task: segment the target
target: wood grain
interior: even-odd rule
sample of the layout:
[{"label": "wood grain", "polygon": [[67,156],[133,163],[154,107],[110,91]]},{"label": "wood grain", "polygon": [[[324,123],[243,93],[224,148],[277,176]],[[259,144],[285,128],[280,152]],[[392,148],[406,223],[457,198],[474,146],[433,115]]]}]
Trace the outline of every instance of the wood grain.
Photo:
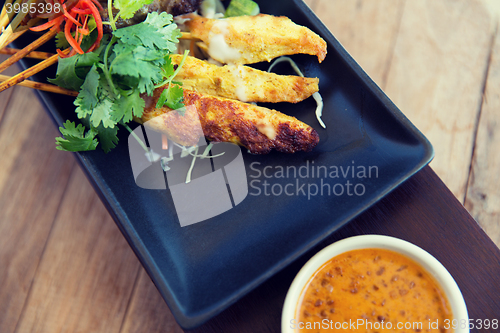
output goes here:
[{"label": "wood grain", "polygon": [[463,200],[465,194],[473,145],[473,136],[482,93],[489,53],[491,47],[492,17],[482,2],[471,0],[448,0],[444,1],[408,1],[406,4],[385,91],[388,95],[403,112],[433,143],[436,153],[435,159],[431,164],[433,168],[457,197]]},{"label": "wood grain", "polygon": [[26,305],[16,330],[20,333],[37,332],[118,332],[122,324],[129,300],[140,266],[134,254],[85,177],[80,168],[74,168],[69,184],[63,199],[41,261]]},{"label": "wood grain", "polygon": [[129,309],[120,333],[141,333],[145,332],[166,333],[180,333],[184,332],[175,320],[172,314],[156,288],[144,269],[141,269],[138,280],[129,304]]},{"label": "wood grain", "polygon": [[[0,124],[2,121],[3,115],[6,109],[7,105],[14,90],[14,88],[9,90],[5,91],[0,94]],[[2,72],[2,74],[11,76],[16,74],[18,72],[18,68],[15,66],[11,66],[11,67]],[[0,54],[0,62],[2,62],[6,60],[9,56],[7,55]]]},{"label": "wood grain", "polygon": [[5,99],[6,103],[5,113],[0,126],[0,151],[2,172],[0,173],[0,332],[12,332],[21,314],[51,229],[72,169],[75,163],[73,157],[53,149],[57,132],[42,108],[33,92],[26,88],[17,88],[8,94],[4,93],[0,94],[0,98],[3,103],[5,94],[12,97]]},{"label": "wood grain", "polygon": [[311,0],[306,2],[344,47],[375,82],[383,89],[386,84],[387,75],[394,47],[398,34],[405,2],[404,0],[387,0],[375,1],[365,0],[351,1]]},{"label": "wood grain", "polygon": [[500,36],[497,29],[496,33],[495,44],[491,56],[487,83],[484,95],[475,145],[468,190],[465,202],[465,206],[497,245],[500,246],[500,193],[498,190],[500,187],[500,155],[499,153],[500,143]]}]

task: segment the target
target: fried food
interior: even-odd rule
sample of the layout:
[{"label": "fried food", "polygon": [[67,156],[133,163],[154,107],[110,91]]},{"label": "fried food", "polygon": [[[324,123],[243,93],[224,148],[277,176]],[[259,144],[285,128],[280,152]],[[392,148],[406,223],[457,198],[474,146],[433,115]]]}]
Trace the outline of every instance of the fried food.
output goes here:
[{"label": "fried food", "polygon": [[[167,107],[156,108],[156,102],[164,88],[155,89],[152,99],[146,98],[146,107],[141,120],[151,125],[154,129],[163,133],[169,138],[178,143],[186,146],[196,144],[199,137],[203,135],[212,142],[231,142],[245,147],[253,154],[267,154],[273,149],[281,152],[292,153],[299,151],[310,151],[319,143],[319,136],[314,129],[293,117],[281,113],[277,111],[234,100],[202,94],[188,89],[184,89],[184,102],[186,106],[186,112],[183,116]],[[203,134],[196,130],[199,126],[195,116],[197,111]]]},{"label": "fried food", "polygon": [[279,17],[263,14],[253,16],[242,16],[226,18],[217,20],[204,18],[196,15],[188,15],[192,19],[185,22],[193,38],[200,39],[206,44],[208,52],[212,58],[222,63],[243,64],[251,64],[263,61],[269,61],[279,56],[297,54],[317,55],[319,63],[323,61],[327,53],[326,42],[319,36],[307,28],[296,24],[288,18],[283,16]]},{"label": "fried food", "polygon": [[[291,76],[279,75],[262,71],[245,66],[235,65],[218,66],[196,58],[188,56],[179,73],[175,78],[176,81],[182,82],[183,88],[196,91],[200,93],[238,100],[245,102],[268,102],[272,103],[283,102],[297,103],[309,97],[318,90],[319,78],[305,78],[298,76]],[[182,59],[182,55],[171,55],[173,65],[179,65]]]}]

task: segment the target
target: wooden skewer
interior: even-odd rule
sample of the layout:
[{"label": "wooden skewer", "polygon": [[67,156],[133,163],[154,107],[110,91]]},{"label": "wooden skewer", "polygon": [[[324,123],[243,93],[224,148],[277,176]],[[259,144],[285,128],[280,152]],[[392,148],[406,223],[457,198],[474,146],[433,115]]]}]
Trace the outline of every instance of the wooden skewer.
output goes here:
[{"label": "wooden skewer", "polygon": [[[53,64],[58,61],[58,54],[56,54],[51,57],[35,65],[3,82],[0,85],[0,92],[1,92],[23,81],[29,77],[39,72]],[[67,55],[69,53],[69,49],[67,49],[62,52]]]},{"label": "wooden skewer", "polygon": [[[7,45],[6,42],[9,38],[15,31],[20,24],[24,19],[26,17],[27,13],[19,12],[12,21],[9,25],[0,35],[0,49],[4,48]],[[34,3],[38,0],[29,0],[27,3],[28,7],[33,3]],[[0,27],[1,28],[4,26]]]},{"label": "wooden skewer", "polygon": [[54,30],[52,30],[47,32],[39,38],[34,41],[24,48],[10,57],[2,63],[0,65],[0,74],[4,70],[24,57],[32,51],[38,48],[38,47],[54,37],[58,33]]},{"label": "wooden skewer", "polygon": [[182,36],[178,39],[184,39],[189,40],[193,39],[193,38],[191,34],[192,33],[186,32],[181,32]]},{"label": "wooden skewer", "polygon": [[[66,89],[55,85],[43,83],[35,82],[27,80],[24,81],[17,84],[21,86],[39,90],[56,93],[72,96],[77,96],[79,92],[72,90]],[[12,77],[4,75],[0,74],[0,82],[9,80]]]},{"label": "wooden skewer", "polygon": [[[7,13],[7,4],[12,4],[12,0],[7,0],[4,4],[4,5],[0,14],[0,32],[6,27],[10,20],[10,19],[13,15],[13,13]],[[18,2],[17,0],[16,3]]]},{"label": "wooden skewer", "polygon": [[[29,53],[24,57],[44,60],[54,55],[54,53],[43,52],[37,51],[33,51]],[[22,50],[18,49],[12,48],[5,48],[1,50],[0,49],[0,54],[13,55]]]}]

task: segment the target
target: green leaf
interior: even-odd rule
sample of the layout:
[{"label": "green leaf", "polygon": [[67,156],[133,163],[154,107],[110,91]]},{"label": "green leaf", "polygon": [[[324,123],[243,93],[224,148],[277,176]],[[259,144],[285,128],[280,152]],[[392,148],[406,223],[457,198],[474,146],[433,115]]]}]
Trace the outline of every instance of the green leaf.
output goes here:
[{"label": "green leaf", "polygon": [[86,126],[91,128],[96,134],[99,139],[99,143],[104,152],[107,153],[113,148],[115,147],[118,142],[118,138],[117,135],[118,131],[118,127],[116,126],[113,128],[106,128],[101,124],[96,128],[92,127],[89,117],[82,119],[82,123]]},{"label": "green leaf", "polygon": [[68,58],[59,58],[57,71],[55,79],[49,79],[48,81],[61,87],[74,90],[79,91],[82,84],[84,83],[84,79],[92,66],[96,63],[100,61],[99,57],[93,53],[87,53],[82,55],[78,54]]},{"label": "green leaf", "polygon": [[79,118],[84,118],[88,115],[91,114],[93,109],[95,108],[99,101],[98,95],[98,91],[100,75],[97,71],[96,67],[97,66],[93,65],[86,78],[77,97],[74,102],[74,105],[77,106],[76,112]]},{"label": "green leaf", "polygon": [[111,73],[124,76],[130,76],[139,78],[138,86],[140,93],[148,92],[148,94],[151,94],[154,88],[154,84],[161,81],[163,77],[161,68],[150,61],[156,59],[163,59],[162,54],[157,51],[148,49],[142,46],[134,48],[128,45],[119,43],[115,48],[116,56],[111,65]]},{"label": "green leaf", "polygon": [[145,105],[145,101],[141,98],[138,90],[135,90],[131,92],[124,92],[119,99],[114,102],[112,109],[111,116],[117,123],[121,121],[127,123],[133,119],[133,116],[141,117],[144,110]]},{"label": "green leaf", "polygon": [[115,8],[119,9],[119,14],[121,18],[126,19],[132,18],[133,17],[135,12],[142,8],[144,6],[152,3],[154,1],[152,0],[114,0],[113,4]]},{"label": "green leaf", "polygon": [[168,57],[165,57],[165,63],[163,66],[164,74],[163,72],[164,77],[168,78],[172,76],[174,74],[175,70],[175,69],[170,56],[166,56]]},{"label": "green leaf", "polygon": [[56,43],[56,48],[61,49],[65,49],[70,47],[70,45],[67,40],[63,31],[61,31],[57,33],[55,37]]},{"label": "green leaf", "polygon": [[165,105],[170,108],[174,110],[180,109],[184,107],[183,100],[183,89],[176,85],[170,85],[169,88],[163,90],[158,100],[156,107],[159,108],[163,107]]},{"label": "green leaf", "polygon": [[108,153],[111,149],[115,148],[119,140],[118,139],[117,135],[118,131],[118,127],[116,126],[113,128],[106,128],[101,125],[97,128],[97,136],[98,136],[101,147],[105,153]]},{"label": "green leaf", "polygon": [[112,107],[113,103],[109,98],[105,98],[99,102],[93,110],[90,119],[91,125],[96,128],[102,123],[104,127],[108,128],[112,128],[115,126],[116,122],[112,119],[111,114]]},{"label": "green leaf", "polygon": [[59,58],[57,71],[55,79],[49,79],[48,81],[61,87],[74,90],[79,91],[80,87],[85,81],[76,75],[75,69],[78,58],[77,56],[66,58]]},{"label": "green leaf", "polygon": [[95,140],[96,131],[92,129],[85,134],[85,127],[81,124],[77,125],[73,122],[67,121],[62,125],[65,127],[59,127],[60,132],[63,136],[63,138],[60,137],[56,138],[56,148],[60,150],[73,152],[95,150],[98,144],[97,138]]},{"label": "green leaf", "polygon": [[166,103],[166,105],[170,108],[175,110],[184,107],[183,100],[183,89],[180,87],[176,85],[171,85],[170,89],[166,89],[169,91],[168,96]]},{"label": "green leaf", "polygon": [[121,42],[134,46],[141,44],[148,48],[152,48],[155,46],[159,49],[171,52],[175,52],[178,39],[181,35],[180,31],[173,22],[173,16],[164,12],[160,14],[154,12],[149,14],[144,22],[116,30],[113,34],[120,39]]}]

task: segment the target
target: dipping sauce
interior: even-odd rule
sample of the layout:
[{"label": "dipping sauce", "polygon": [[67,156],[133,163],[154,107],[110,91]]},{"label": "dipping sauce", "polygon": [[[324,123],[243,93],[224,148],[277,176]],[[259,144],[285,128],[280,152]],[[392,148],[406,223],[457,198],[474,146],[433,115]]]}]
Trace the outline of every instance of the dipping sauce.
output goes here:
[{"label": "dipping sauce", "polygon": [[295,327],[297,332],[331,332],[336,331],[349,332],[452,332],[449,324],[453,318],[447,298],[435,279],[422,267],[410,258],[392,251],[380,249],[362,249],[349,251],[330,260],[317,270],[305,286],[297,305]]}]

